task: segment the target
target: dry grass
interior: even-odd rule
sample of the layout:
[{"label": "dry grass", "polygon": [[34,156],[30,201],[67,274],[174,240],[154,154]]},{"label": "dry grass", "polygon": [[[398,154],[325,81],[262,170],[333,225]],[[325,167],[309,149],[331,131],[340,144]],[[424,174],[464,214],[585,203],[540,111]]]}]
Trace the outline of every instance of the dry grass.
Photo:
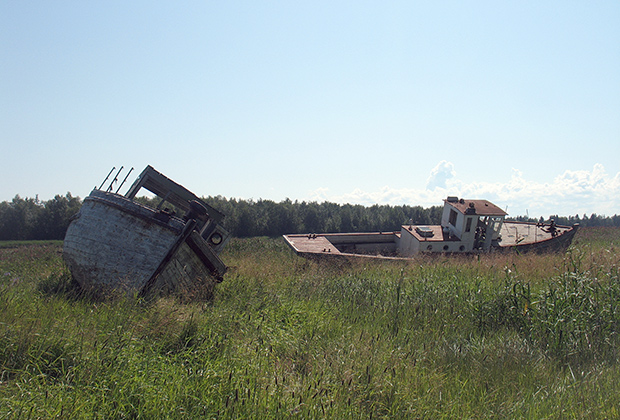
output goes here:
[{"label": "dry grass", "polygon": [[620,377],[618,358],[620,319],[620,287],[617,246],[618,230],[594,232],[585,229],[567,255],[489,255],[477,257],[439,257],[408,262],[363,261],[315,262],[296,257],[281,240],[261,238],[232,241],[222,258],[233,267],[211,301],[185,304],[170,298],[149,303],[123,296],[99,302],[72,294],[57,248],[40,249],[18,248],[16,253],[3,253],[0,262],[0,417],[133,418],[287,418],[295,416],[302,418],[613,418],[618,416]]}]

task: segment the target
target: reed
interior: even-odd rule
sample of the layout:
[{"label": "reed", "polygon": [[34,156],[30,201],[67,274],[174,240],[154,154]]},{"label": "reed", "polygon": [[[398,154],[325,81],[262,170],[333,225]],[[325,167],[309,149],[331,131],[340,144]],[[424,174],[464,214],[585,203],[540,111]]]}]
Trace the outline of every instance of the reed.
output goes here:
[{"label": "reed", "polygon": [[618,332],[620,327],[617,233],[584,231],[566,255],[486,255],[478,257],[422,257],[411,262],[353,261],[317,262],[296,257],[280,239],[256,238],[231,241],[222,258],[232,267],[211,301],[184,303],[169,298],[148,302],[129,296],[112,296],[104,300],[78,294],[61,261],[58,244],[0,248],[0,418],[160,418],[344,418],[617,418],[619,398]]}]

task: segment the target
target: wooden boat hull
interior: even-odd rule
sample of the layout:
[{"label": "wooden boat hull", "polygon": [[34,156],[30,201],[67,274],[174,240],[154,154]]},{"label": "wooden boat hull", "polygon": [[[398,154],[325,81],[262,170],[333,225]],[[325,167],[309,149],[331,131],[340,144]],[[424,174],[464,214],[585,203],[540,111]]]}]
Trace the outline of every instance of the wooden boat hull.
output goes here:
[{"label": "wooden boat hull", "polygon": [[144,294],[155,293],[210,293],[213,284],[221,280],[226,268],[217,255],[208,247],[197,233],[188,227],[188,223],[176,217],[139,204],[120,195],[95,189],[84,201],[83,206],[68,228],[63,246],[63,256],[74,278],[84,289],[102,292],[124,290]]}]

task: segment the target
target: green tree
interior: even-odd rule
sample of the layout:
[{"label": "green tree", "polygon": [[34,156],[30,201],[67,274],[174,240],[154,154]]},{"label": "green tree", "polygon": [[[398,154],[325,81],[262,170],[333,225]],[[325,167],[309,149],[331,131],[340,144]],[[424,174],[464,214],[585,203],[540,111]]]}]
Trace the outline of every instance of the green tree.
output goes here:
[{"label": "green tree", "polygon": [[24,240],[33,239],[36,221],[38,217],[41,207],[38,197],[34,199],[30,198],[23,199],[17,194],[11,202],[3,206],[0,225],[0,239],[7,240]]},{"label": "green tree", "polygon": [[34,232],[34,239],[52,239],[59,240],[63,239],[72,217],[78,212],[81,205],[81,201],[78,197],[74,197],[68,192],[65,196],[57,195],[52,199],[44,203],[43,207],[39,212],[36,225]]}]

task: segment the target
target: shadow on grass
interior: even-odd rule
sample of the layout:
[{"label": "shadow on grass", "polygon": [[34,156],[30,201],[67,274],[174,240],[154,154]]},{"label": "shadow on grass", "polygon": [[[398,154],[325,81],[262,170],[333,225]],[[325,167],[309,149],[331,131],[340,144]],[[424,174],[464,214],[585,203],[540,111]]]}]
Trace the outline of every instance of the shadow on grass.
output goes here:
[{"label": "shadow on grass", "polygon": [[108,288],[104,290],[83,288],[73,277],[68,270],[54,272],[47,277],[40,280],[37,284],[36,290],[46,297],[60,297],[70,301],[82,301],[90,303],[108,302],[128,298],[147,306],[155,302],[160,298],[171,297],[175,299],[180,303],[187,304],[199,302],[204,303],[208,303],[212,302],[214,295],[214,284],[211,282],[204,282],[204,284],[196,284],[194,288],[190,290],[185,290],[167,293],[164,291],[155,291],[146,295],[142,296],[136,292],[131,292],[124,288],[120,287],[118,289]]},{"label": "shadow on grass", "polygon": [[45,297],[58,297],[63,298],[69,301],[83,301],[91,303],[114,300],[119,297],[119,294],[111,295],[110,294],[104,295],[91,290],[84,289],[72,276],[68,270],[64,270],[51,273],[48,277],[40,280],[35,288]]}]

